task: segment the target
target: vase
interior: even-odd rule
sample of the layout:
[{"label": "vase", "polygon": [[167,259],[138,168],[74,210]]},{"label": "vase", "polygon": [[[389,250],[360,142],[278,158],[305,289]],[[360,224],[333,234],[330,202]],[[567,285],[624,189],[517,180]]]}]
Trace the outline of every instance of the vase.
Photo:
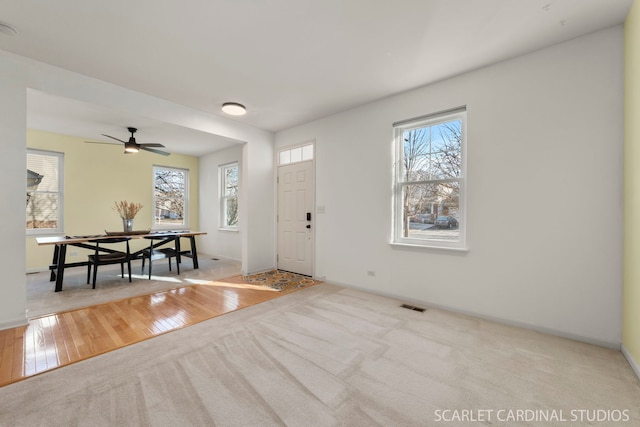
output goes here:
[{"label": "vase", "polygon": [[133,230],[133,218],[129,219],[123,218],[123,224],[124,232],[132,232]]}]

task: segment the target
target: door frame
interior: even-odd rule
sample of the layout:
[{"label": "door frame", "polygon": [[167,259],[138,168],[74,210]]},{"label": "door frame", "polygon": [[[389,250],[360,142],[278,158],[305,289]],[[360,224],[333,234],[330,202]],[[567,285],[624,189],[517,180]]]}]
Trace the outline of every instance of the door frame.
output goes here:
[{"label": "door frame", "polygon": [[[279,203],[279,175],[280,167],[296,163],[311,162],[312,186],[311,185],[312,196],[311,211],[312,215],[311,226],[311,236],[312,240],[311,249],[311,277],[315,278],[316,252],[316,236],[317,221],[316,198],[316,144],[315,139],[300,143],[276,147],[274,155],[274,164],[275,170],[274,183],[275,213],[274,217],[275,221],[274,258],[274,264],[278,269],[279,249]],[[311,145],[313,156],[310,160],[306,160],[298,162],[292,162],[280,165],[280,153],[284,151],[301,147]]]}]

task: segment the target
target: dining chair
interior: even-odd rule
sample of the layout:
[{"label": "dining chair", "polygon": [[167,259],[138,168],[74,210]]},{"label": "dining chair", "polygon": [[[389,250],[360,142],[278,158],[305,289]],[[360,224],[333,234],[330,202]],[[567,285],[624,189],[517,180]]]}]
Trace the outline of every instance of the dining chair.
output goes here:
[{"label": "dining chair", "polygon": [[[121,275],[124,279],[124,264],[127,264],[128,270],[129,282],[131,282],[131,257],[129,243],[130,237],[113,237],[109,238],[105,238],[93,239],[88,242],[96,243],[94,253],[89,255],[88,258],[87,284],[89,283],[91,276],[91,270],[93,265],[93,275],[92,288],[95,289],[97,272],[98,266],[103,265],[120,264],[121,268]],[[126,250],[123,252],[106,247],[112,244],[120,244],[125,243]]]},{"label": "dining chair", "polygon": [[[150,241],[149,247],[142,252],[142,267],[141,274],[144,275],[145,265],[145,260],[149,259],[149,269],[148,278],[151,279],[152,271],[152,261],[155,259],[160,259],[167,258],[169,265],[169,271],[172,271],[172,265],[171,258],[176,258],[176,269],[178,276],[180,273],[179,237],[171,235],[158,235],[156,236],[146,236],[144,238]],[[163,246],[173,244],[173,246],[165,247]]]}]

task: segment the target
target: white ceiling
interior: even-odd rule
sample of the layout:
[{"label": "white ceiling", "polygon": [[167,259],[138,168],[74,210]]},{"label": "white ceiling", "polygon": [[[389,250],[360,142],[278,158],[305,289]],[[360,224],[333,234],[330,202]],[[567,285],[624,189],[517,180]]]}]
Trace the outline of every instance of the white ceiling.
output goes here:
[{"label": "white ceiling", "polygon": [[204,132],[159,121],[127,112],[51,95],[35,90],[29,90],[27,96],[27,106],[28,110],[27,127],[67,135],[77,136],[89,141],[114,143],[119,149],[123,149],[122,144],[101,135],[105,134],[127,141],[130,136],[127,127],[134,127],[138,129],[135,135],[137,143],[160,143],[167,147],[158,149],[169,152],[195,156],[199,156],[235,145],[238,141]]},{"label": "white ceiling", "polygon": [[[0,49],[219,116],[221,104],[229,100],[247,105],[248,114],[235,120],[266,130],[277,131],[388,96],[621,23],[633,0],[208,0],[111,0],[1,1],[0,20],[15,27],[19,33],[13,37],[0,33]],[[50,96],[34,93],[28,98],[30,123],[46,123],[55,131],[90,138],[85,132],[127,137],[126,126],[139,127],[138,142],[162,142],[169,133],[171,151],[199,155],[218,145],[210,135],[125,114],[67,101],[59,105]],[[182,146],[171,146],[176,138],[183,141]]]}]

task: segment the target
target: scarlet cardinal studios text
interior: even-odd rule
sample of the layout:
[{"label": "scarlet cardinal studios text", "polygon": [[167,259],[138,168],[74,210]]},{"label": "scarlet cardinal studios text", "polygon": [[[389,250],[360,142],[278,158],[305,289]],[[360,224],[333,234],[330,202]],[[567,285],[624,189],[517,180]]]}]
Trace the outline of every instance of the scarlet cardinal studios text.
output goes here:
[{"label": "scarlet cardinal studios text", "polygon": [[439,422],[518,422],[624,422],[630,421],[629,409],[573,409],[568,411],[564,410],[549,409],[439,409],[434,411],[434,421]]}]

